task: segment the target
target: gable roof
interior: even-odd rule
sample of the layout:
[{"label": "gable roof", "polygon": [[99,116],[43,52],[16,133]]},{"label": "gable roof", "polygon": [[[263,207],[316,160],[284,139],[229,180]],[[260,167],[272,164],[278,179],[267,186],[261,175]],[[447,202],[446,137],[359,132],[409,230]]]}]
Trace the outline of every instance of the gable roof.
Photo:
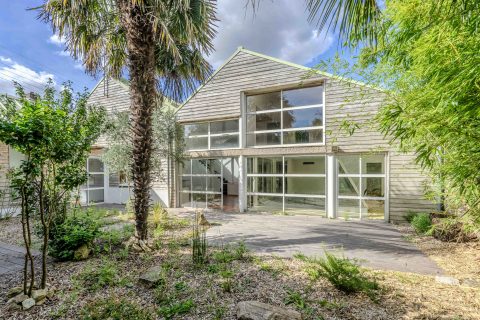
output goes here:
[{"label": "gable roof", "polygon": [[[179,104],[175,101],[166,97],[164,97],[164,102],[163,107],[169,110],[173,109],[175,112],[179,108]],[[114,81],[129,92],[130,87],[130,83],[128,79],[122,78],[117,78],[119,79],[113,78],[109,78],[108,81]],[[89,97],[97,90],[101,83],[105,81],[107,77],[103,76],[94,87],[90,92]]]},{"label": "gable roof", "polygon": [[241,45],[218,69],[201,85],[178,107],[177,112],[181,109],[206,85],[232,60],[241,52],[265,59],[285,65],[306,71],[310,71],[315,74],[324,76],[330,78],[334,78],[345,81],[355,84],[369,87],[373,89],[383,91],[383,89],[375,87],[354,79],[346,78],[339,76],[326,72],[294,63],[284,60],[280,59],[257,52],[246,49]]}]

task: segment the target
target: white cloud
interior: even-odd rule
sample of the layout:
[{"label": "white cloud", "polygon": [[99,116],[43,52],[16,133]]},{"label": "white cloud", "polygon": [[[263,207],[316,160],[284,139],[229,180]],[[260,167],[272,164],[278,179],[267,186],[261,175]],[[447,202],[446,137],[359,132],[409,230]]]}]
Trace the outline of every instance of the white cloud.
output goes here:
[{"label": "white cloud", "polygon": [[84,70],[83,64],[81,63],[76,63],[74,66],[74,68],[80,70]]},{"label": "white cloud", "polygon": [[0,57],[0,60],[9,64],[8,66],[4,66],[0,68],[0,94],[6,94],[15,95],[15,89],[13,85],[13,80],[21,84],[27,92],[31,91],[38,92],[42,92],[50,78],[55,83],[55,77],[53,74],[43,71],[35,71],[8,58],[4,57]]},{"label": "white cloud", "polygon": [[247,1],[237,0],[224,0],[218,2],[217,15],[219,19],[217,36],[214,40],[215,51],[208,58],[209,62],[217,69],[240,45],[248,49],[296,63],[304,65],[330,48],[334,41],[333,35],[318,35],[315,26],[307,22],[308,15],[306,11],[304,2],[287,0],[261,1],[254,15],[250,4],[246,6]]},{"label": "white cloud", "polygon": [[5,63],[9,64],[13,63],[12,59],[6,57],[0,56],[0,61],[4,62]]},{"label": "white cloud", "polygon": [[69,55],[71,54],[67,51],[56,51],[55,53],[60,56],[67,57],[71,56]]},{"label": "white cloud", "polygon": [[61,38],[56,34],[52,35],[49,39],[49,42],[53,44],[58,46],[62,46],[65,42],[65,40]]}]

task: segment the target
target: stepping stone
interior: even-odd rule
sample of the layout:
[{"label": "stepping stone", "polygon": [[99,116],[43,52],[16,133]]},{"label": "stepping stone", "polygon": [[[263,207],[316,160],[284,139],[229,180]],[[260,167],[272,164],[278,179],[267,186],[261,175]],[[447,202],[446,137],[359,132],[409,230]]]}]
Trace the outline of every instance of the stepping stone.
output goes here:
[{"label": "stepping stone", "polygon": [[458,279],[452,277],[444,276],[436,276],[435,278],[436,282],[440,283],[445,284],[456,286],[460,285],[460,283]]},{"label": "stepping stone", "polygon": [[139,281],[148,287],[153,287],[162,282],[163,280],[163,271],[161,266],[154,266],[147,270],[144,274],[139,277]]},{"label": "stepping stone", "polygon": [[278,307],[256,301],[243,301],[238,303],[237,308],[237,319],[242,320],[300,320],[303,318],[299,312]]}]

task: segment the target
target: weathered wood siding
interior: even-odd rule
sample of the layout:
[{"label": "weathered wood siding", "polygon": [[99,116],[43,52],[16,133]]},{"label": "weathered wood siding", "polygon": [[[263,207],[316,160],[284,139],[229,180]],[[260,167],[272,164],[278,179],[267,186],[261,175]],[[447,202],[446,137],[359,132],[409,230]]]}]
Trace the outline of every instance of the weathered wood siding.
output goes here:
[{"label": "weathered wood siding", "polygon": [[[239,150],[221,150],[192,153],[192,156],[223,156],[312,153],[345,152],[365,153],[370,152],[388,152],[390,161],[389,209],[391,221],[402,222],[402,216],[411,211],[433,210],[435,205],[423,198],[425,178],[417,165],[413,164],[413,155],[396,153],[396,146],[391,146],[377,128],[373,119],[382,103],[384,97],[381,91],[361,86],[354,82],[340,80],[319,74],[305,80],[306,70],[257,55],[253,53],[240,50],[236,55],[213,76],[178,112],[178,120],[185,123],[241,117],[241,104],[242,94],[266,90],[275,90],[286,87],[293,88],[302,84],[325,80],[325,105],[326,133],[325,146],[316,146],[265,148],[250,148]],[[348,133],[347,127],[354,128],[353,134]]]},{"label": "weathered wood siding", "polygon": [[6,144],[0,143],[0,189],[1,189],[6,186],[7,182],[6,175],[9,168],[9,148]]},{"label": "weathered wood siding", "polygon": [[[128,112],[130,105],[130,96],[128,84],[116,79],[102,79],[90,95],[88,99],[88,104],[102,106],[107,110],[107,113],[124,112]],[[152,197],[154,201],[158,201],[160,198],[164,198],[165,194],[168,194],[167,175],[167,161],[165,158],[162,162],[162,173],[160,177],[154,177],[152,185]],[[102,148],[108,148],[108,143],[104,137],[100,137],[100,139],[96,142],[91,154],[96,155],[100,154]],[[174,188],[172,183],[170,188]]]}]

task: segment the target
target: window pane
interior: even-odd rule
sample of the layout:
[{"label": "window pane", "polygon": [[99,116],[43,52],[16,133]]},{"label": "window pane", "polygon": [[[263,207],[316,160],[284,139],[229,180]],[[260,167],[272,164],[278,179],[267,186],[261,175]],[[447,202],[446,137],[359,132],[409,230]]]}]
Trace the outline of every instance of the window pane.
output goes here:
[{"label": "window pane", "polygon": [[342,196],[359,196],[359,178],[355,177],[340,177],[338,178],[339,186],[339,195]]},{"label": "window pane", "polygon": [[384,178],[382,177],[363,177],[362,180],[363,196],[368,197],[383,197],[384,195]]},{"label": "window pane", "polygon": [[247,116],[247,131],[249,132],[253,131],[270,130],[281,129],[281,112],[272,112],[270,113],[266,113],[250,115]]},{"label": "window pane", "polygon": [[202,193],[193,193],[192,196],[192,206],[196,208],[205,208],[206,206],[206,194]]},{"label": "window pane", "polygon": [[362,158],[362,174],[381,174],[385,173],[384,163],[385,157],[384,155],[363,155]]},{"label": "window pane", "polygon": [[222,209],[221,196],[220,194],[207,194],[207,206],[209,209],[220,210]]},{"label": "window pane", "polygon": [[359,156],[355,155],[351,156],[339,156],[337,157],[338,161],[338,169],[340,174],[359,174]]},{"label": "window pane", "polygon": [[323,104],[323,86],[315,86],[317,87],[304,88],[300,89],[288,90],[282,92],[283,102],[283,108],[298,106],[302,106],[318,104]]},{"label": "window pane", "polygon": [[192,194],[188,193],[181,192],[180,195],[180,206],[185,207],[191,207],[191,195]]},{"label": "window pane", "polygon": [[294,144],[317,143],[323,143],[323,131],[321,128],[316,130],[309,130],[291,131],[283,133],[283,144]]},{"label": "window pane", "polygon": [[206,167],[207,169],[207,159],[193,159],[192,162],[192,173],[195,174],[206,174],[207,172]]},{"label": "window pane", "polygon": [[206,177],[202,176],[193,176],[192,179],[192,190],[195,191],[205,191],[206,189]]},{"label": "window pane", "polygon": [[257,95],[247,96],[247,111],[250,112],[260,111],[264,110],[279,109],[281,108],[281,96],[280,92],[271,92],[273,93],[261,94]]},{"label": "window pane", "polygon": [[190,191],[191,189],[191,177],[189,176],[182,176],[181,178],[182,182],[181,180],[182,191]]},{"label": "window pane", "polygon": [[88,193],[89,197],[88,198],[89,203],[97,203],[104,202],[104,190],[102,189],[98,190],[89,190]]},{"label": "window pane", "polygon": [[221,166],[222,168],[221,160],[219,159],[208,159],[206,160],[207,166],[207,173],[210,174],[216,174],[221,175]]},{"label": "window pane", "polygon": [[222,121],[214,122],[210,123],[210,134],[227,133],[238,132],[239,130],[239,121],[237,120],[230,120],[226,121]]},{"label": "window pane", "polygon": [[251,195],[247,197],[248,209],[256,211],[275,212],[281,212],[283,209],[283,197],[279,196],[263,196]]},{"label": "window pane", "polygon": [[95,187],[104,187],[104,174],[90,174],[88,178],[88,187],[92,188]]},{"label": "window pane", "polygon": [[93,158],[89,158],[88,161],[89,168],[89,172],[104,172],[104,166],[103,162],[99,159]]},{"label": "window pane", "polygon": [[285,174],[325,174],[325,156],[319,156],[317,157],[286,157],[285,160],[286,164],[285,165]]},{"label": "window pane", "polygon": [[283,162],[281,157],[275,158],[263,158],[257,157],[259,158],[248,158],[247,169],[247,173],[260,174],[282,174],[283,172],[282,165],[283,167]]},{"label": "window pane", "polygon": [[184,160],[182,164],[183,174],[191,174],[191,160]]},{"label": "window pane", "polygon": [[189,124],[184,126],[184,131],[185,137],[188,137],[194,135],[207,135],[208,133],[208,123],[201,123],[197,124]]},{"label": "window pane", "polygon": [[199,150],[208,149],[208,137],[199,137],[195,138],[189,138],[185,139],[186,146],[186,150]]},{"label": "window pane", "polygon": [[283,129],[293,128],[297,128],[319,126],[323,126],[323,113],[322,108],[310,108],[306,109],[297,109],[293,110],[283,111]]},{"label": "window pane", "polygon": [[247,134],[247,145],[250,146],[275,145],[279,145],[281,142],[281,133],[279,132],[273,132],[271,133]]},{"label": "window pane", "polygon": [[211,139],[211,149],[234,148],[238,148],[239,146],[239,136],[237,135],[228,135],[226,136],[212,136]]},{"label": "window pane", "polygon": [[286,184],[285,189],[287,194],[304,194],[321,195],[325,195],[325,178],[321,177],[286,177]]},{"label": "window pane", "polygon": [[282,181],[283,181],[282,177],[247,177],[247,192],[258,193],[283,193],[283,185]]},{"label": "window pane", "polygon": [[313,214],[321,216],[326,217],[325,204],[325,199],[319,198],[295,197],[285,197],[285,212],[289,213],[302,214]]},{"label": "window pane", "polygon": [[385,204],[383,200],[362,200],[361,202],[362,218],[375,219],[384,219],[385,209]]},{"label": "window pane", "polygon": [[360,218],[360,213],[359,200],[355,199],[338,199],[338,205],[337,212],[339,217],[343,217],[347,219],[352,218]]},{"label": "window pane", "polygon": [[221,177],[208,177],[207,180],[207,191],[213,192],[217,192],[221,193],[222,189],[221,188]]}]

